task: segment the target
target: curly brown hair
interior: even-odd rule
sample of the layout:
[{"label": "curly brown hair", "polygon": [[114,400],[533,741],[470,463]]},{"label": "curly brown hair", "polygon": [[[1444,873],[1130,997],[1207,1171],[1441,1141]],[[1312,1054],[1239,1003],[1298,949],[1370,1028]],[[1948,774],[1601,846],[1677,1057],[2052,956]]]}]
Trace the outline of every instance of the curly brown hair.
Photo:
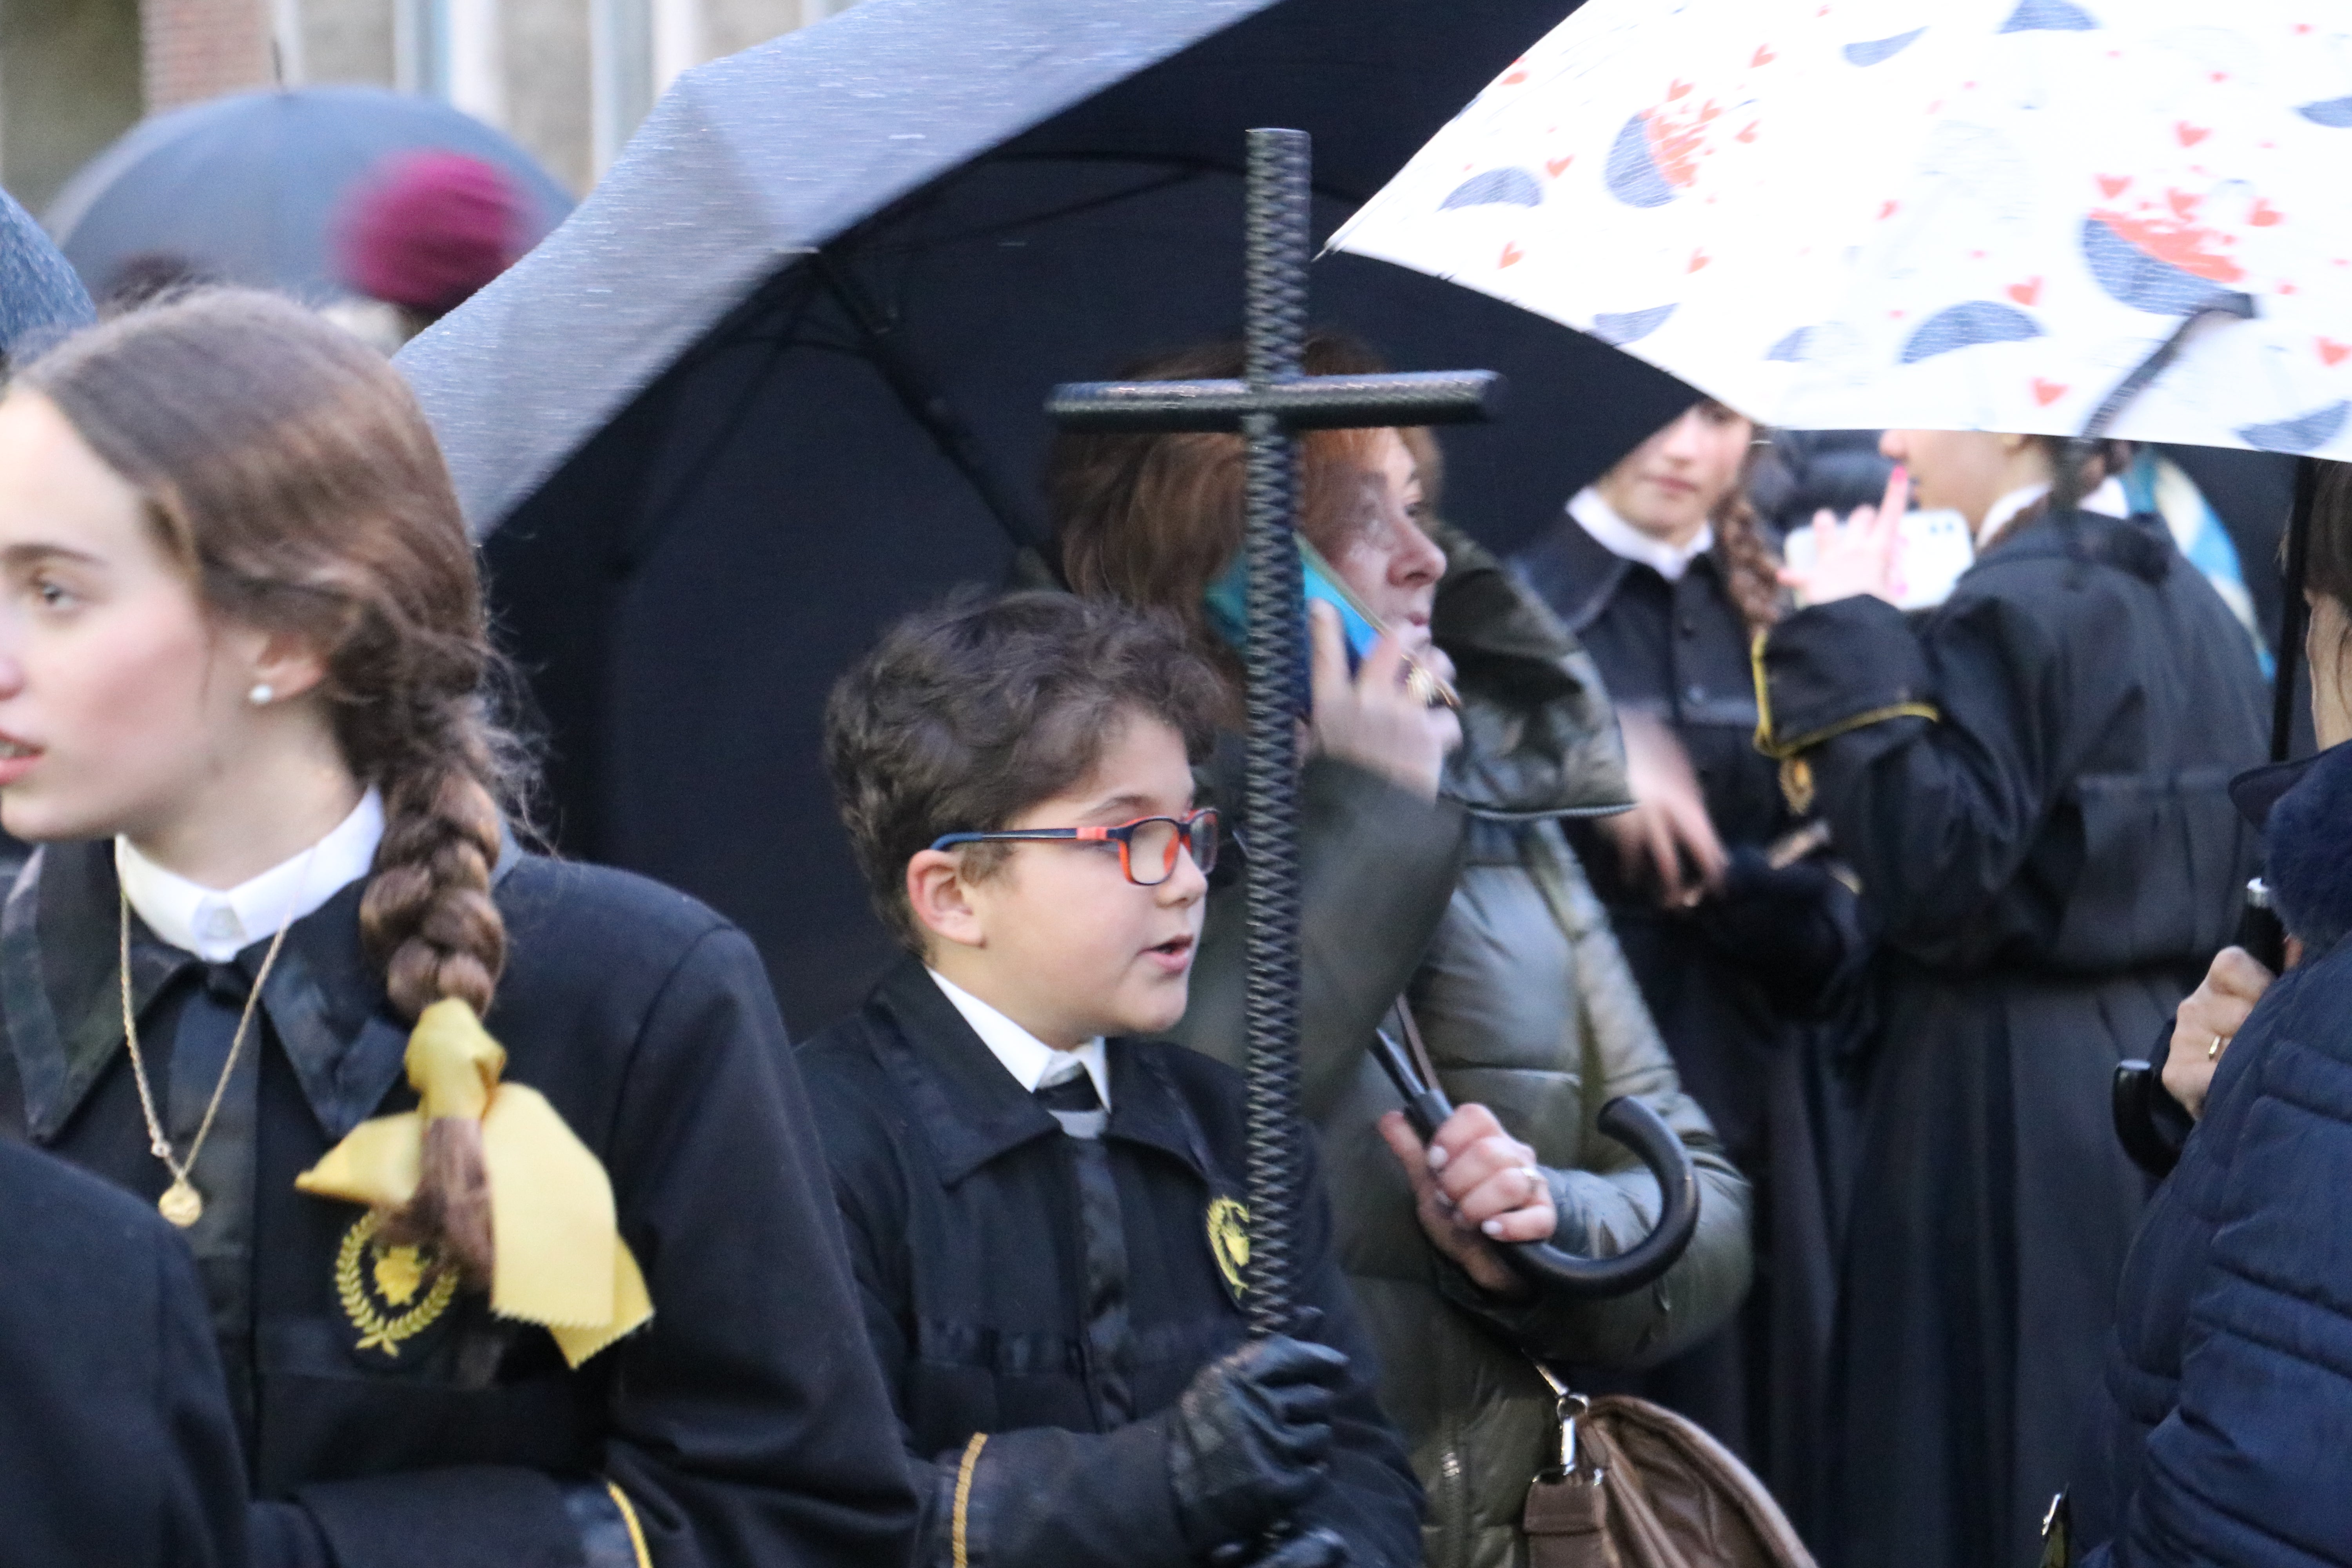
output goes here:
[{"label": "curly brown hair", "polygon": [[[1196,761],[1211,742],[1221,710],[1220,679],[1169,616],[1059,592],[1030,592],[989,598],[967,594],[900,620],[835,686],[826,708],[824,754],[838,805],[875,908],[900,944],[920,954],[923,936],[906,896],[908,861],[947,833],[999,830],[1026,810],[1077,784],[1092,773],[1124,723],[1140,715],[1177,729]],[[1006,846],[979,843],[963,852],[966,875],[984,878],[1003,860]]]}]

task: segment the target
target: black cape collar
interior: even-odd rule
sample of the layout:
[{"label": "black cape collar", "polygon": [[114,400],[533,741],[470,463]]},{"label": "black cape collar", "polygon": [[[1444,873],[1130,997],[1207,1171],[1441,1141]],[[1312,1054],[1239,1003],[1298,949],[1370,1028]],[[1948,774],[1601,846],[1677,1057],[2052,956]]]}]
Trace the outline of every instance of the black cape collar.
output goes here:
[{"label": "black cape collar", "polygon": [[1542,542],[1541,551],[1556,559],[1546,563],[1552,586],[1565,587],[1572,582],[1584,589],[1572,604],[1560,605],[1562,622],[1571,633],[1581,637],[1606,610],[1633,570],[1634,563],[1611,551],[1591,536],[1572,515],[1562,513],[1549,538]]},{"label": "black cape collar", "polygon": [[[1544,586],[1564,588],[1573,584],[1581,589],[1572,602],[1561,607],[1560,620],[1570,633],[1580,637],[1607,612],[1628,579],[1638,571],[1665,581],[1654,566],[1619,555],[1595,538],[1572,514],[1563,513],[1550,533],[1528,552],[1527,559],[1544,574]],[[1693,555],[1686,570],[1716,575],[1720,574],[1717,548]]]},{"label": "black cape collar", "polygon": [[[1009,1074],[918,960],[910,956],[895,964],[868,999],[869,1031],[886,1070],[913,1108],[919,1130],[931,1142],[944,1185],[955,1186],[989,1162],[1035,1139],[1061,1133],[1061,1125]],[[1215,1183],[1202,1135],[1164,1068],[1141,1042],[1113,1040],[1105,1053],[1113,1089],[1104,1138],[1151,1147],[1180,1161],[1205,1182]]]},{"label": "black cape collar", "polygon": [[2151,584],[2162,584],[2179,556],[2163,519],[2149,513],[2123,518],[2092,512],[2053,513],[2044,501],[2022,513],[1977,555],[1976,565],[2057,557],[2117,568]]},{"label": "black cape collar", "polygon": [[[39,1142],[54,1139],[82,1103],[124,1040],[117,970],[119,889],[110,841],[49,844],[34,852],[0,911],[0,1006],[23,1090],[29,1133]],[[402,1077],[409,1027],[386,1009],[381,974],[361,947],[357,914],[365,879],[349,885],[290,929],[259,1003],[325,1134],[337,1141],[373,1113]],[[133,1006],[142,1016],[175,975],[201,961],[160,941],[133,917],[131,967]],[[232,961],[253,975],[268,948],[256,942]],[[520,854],[509,835],[492,879],[502,880]]]}]

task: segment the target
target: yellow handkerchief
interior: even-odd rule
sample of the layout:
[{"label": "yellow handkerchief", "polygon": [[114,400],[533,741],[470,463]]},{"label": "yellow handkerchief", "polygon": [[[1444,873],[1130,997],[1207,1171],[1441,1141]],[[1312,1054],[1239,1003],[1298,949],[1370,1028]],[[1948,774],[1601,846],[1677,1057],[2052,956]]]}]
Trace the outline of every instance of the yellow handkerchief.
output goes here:
[{"label": "yellow handkerchief", "polygon": [[505,1056],[465,1002],[449,998],[426,1008],[412,1035],[405,1058],[409,1080],[421,1095],[420,1110],[364,1121],[295,1183],[302,1192],[395,1211],[414,1199],[420,1181],[425,1128],[441,1116],[479,1118],[494,1250],[490,1307],[502,1317],[546,1325],[571,1365],[577,1366],[650,1319],[654,1310],[640,1269],[616,1228],[614,1202],[607,1172],[541,1094],[527,1086],[499,1082]]}]

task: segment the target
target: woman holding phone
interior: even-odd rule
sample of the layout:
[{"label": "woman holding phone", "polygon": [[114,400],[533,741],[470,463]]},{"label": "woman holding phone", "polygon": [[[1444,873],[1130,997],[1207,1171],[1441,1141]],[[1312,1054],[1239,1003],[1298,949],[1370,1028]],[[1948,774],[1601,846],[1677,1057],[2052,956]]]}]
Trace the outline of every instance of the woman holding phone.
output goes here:
[{"label": "woman holding phone", "polygon": [[[1381,1402],[1406,1437],[1431,1504],[1423,1538],[1431,1568],[1514,1568],[1528,1560],[1520,1521],[1531,1478],[1558,1456],[1553,1395],[1528,1357],[1619,1368],[1668,1358],[1727,1321],[1748,1282],[1748,1188],[1678,1079],[1559,819],[1624,807],[1622,767],[1600,681],[1580,648],[1493,558],[1433,516],[1438,453],[1424,431],[1318,432],[1304,442],[1302,531],[1340,589],[1387,629],[1349,679],[1339,616],[1317,604],[1312,728],[1320,754],[1302,787],[1304,1101],[1321,1135],[1340,1252],[1380,1358]],[[1070,586],[1174,614],[1231,675],[1238,721],[1241,665],[1213,629],[1214,587],[1240,550],[1244,500],[1244,445],[1234,436],[1063,437],[1054,470],[1057,538]],[[1566,1300],[1530,1290],[1492,1243],[1550,1238],[1578,1254],[1613,1255],[1650,1232],[1663,1204],[1656,1182],[1630,1152],[1592,1131],[1599,1108],[1621,1094],[1640,1097],[1682,1136],[1702,1187],[1696,1234],[1678,1264],[1653,1286],[1612,1300]],[[1220,867],[1181,1038],[1229,1056],[1241,1042],[1244,887]],[[1377,1027],[1420,1044],[1457,1110],[1425,1153],[1368,1047]],[[1238,345],[1158,361],[1138,378],[1183,379],[1239,374]],[[1425,737],[1453,731],[1454,715],[1416,695],[1412,668],[1452,678],[1459,666],[1460,742],[1449,758]],[[1305,355],[1309,374],[1378,370],[1363,350],[1318,335]],[[1206,798],[1239,805],[1237,766],[1210,780]],[[1497,1192],[1516,1207],[1473,1223]]]},{"label": "woman holding phone", "polygon": [[[1841,1286],[1832,1563],[1953,1568],[2028,1561],[2043,1510],[2076,1467],[2078,1436],[2095,1401],[2118,1272],[2147,1191],[2109,1128],[2109,1082],[2116,1062],[2152,1037],[2229,937],[2254,847],[2226,793],[2229,778],[2262,757],[2264,687],[2248,638],[2204,578],[2180,558],[2161,523],[2051,508],[2063,444],[2020,435],[1890,430],[1882,447],[1899,467],[1881,507],[1817,522],[1816,563],[1785,577],[1805,605],[1771,627],[1759,652],[1759,744],[1779,760],[1789,803],[1826,821],[1883,926],[1884,1005]],[[1946,603],[1916,621],[1895,608],[1891,570],[1897,528],[1914,486],[1923,505],[1958,510],[1974,531],[1979,558]],[[2074,479],[2080,494],[2105,477],[2096,455]]]}]

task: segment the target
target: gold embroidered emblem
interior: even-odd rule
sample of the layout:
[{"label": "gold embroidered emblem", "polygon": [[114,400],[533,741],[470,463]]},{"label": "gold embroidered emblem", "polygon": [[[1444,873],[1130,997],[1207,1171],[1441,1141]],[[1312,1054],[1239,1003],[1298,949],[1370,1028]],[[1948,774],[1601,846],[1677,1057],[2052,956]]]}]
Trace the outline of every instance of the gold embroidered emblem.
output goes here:
[{"label": "gold embroidered emblem", "polygon": [[1230,1196],[1219,1196],[1209,1204],[1206,1214],[1206,1227],[1210,1248],[1225,1286],[1237,1302],[1246,1289],[1244,1275],[1250,1254],[1248,1209],[1243,1203]]},{"label": "gold embroidered emblem", "polygon": [[1780,771],[1780,783],[1784,799],[1791,814],[1801,816],[1811,813],[1815,796],[1815,783],[1810,763],[1802,756],[1790,756],[1782,760]]},{"label": "gold embroidered emblem", "polygon": [[427,1328],[445,1312],[457,1293],[457,1269],[444,1265],[433,1248],[410,1246],[389,1247],[373,1242],[382,1217],[372,1209],[354,1223],[342,1241],[337,1262],[336,1282],[343,1310],[361,1334],[357,1350],[380,1350],[388,1357],[397,1357],[399,1345]]}]

